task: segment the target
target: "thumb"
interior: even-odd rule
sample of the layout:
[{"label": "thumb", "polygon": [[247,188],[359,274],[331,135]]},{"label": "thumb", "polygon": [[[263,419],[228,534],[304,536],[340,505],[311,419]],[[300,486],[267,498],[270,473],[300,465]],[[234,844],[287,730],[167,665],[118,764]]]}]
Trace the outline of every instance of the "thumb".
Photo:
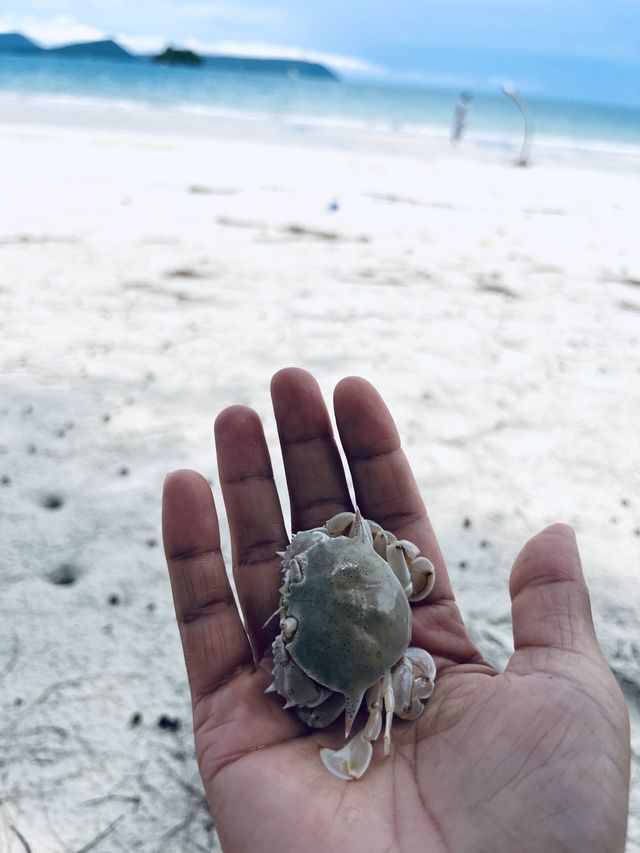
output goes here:
[{"label": "thumb", "polygon": [[562,524],[554,524],[532,538],[525,546],[516,559],[510,576],[510,589],[514,642],[517,658],[523,653],[539,649],[554,650],[600,656],[593,624],[588,590],[584,579],[575,536],[572,528]]}]

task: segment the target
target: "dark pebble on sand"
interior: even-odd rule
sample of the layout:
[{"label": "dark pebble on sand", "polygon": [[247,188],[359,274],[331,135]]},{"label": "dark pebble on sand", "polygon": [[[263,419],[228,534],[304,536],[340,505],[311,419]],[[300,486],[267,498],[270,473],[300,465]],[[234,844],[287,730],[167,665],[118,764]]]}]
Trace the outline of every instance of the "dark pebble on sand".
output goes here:
[{"label": "dark pebble on sand", "polygon": [[23,699],[20,697],[16,697],[14,700],[14,706],[20,707],[23,703]]},{"label": "dark pebble on sand", "polygon": [[633,532],[635,536],[640,536],[640,527],[636,527]]},{"label": "dark pebble on sand", "polygon": [[104,423],[106,423],[110,422],[111,419],[111,415],[107,413],[105,414],[103,414],[102,419]]},{"label": "dark pebble on sand", "polygon": [[119,469],[119,475],[123,477],[125,477],[129,475],[130,471],[128,467],[124,466]]},{"label": "dark pebble on sand", "polygon": [[622,498],[620,502],[622,506],[626,506],[625,507],[629,506],[630,502],[627,498]]},{"label": "dark pebble on sand", "polygon": [[472,523],[470,518],[466,517],[465,517],[462,523],[463,528],[468,528],[470,527]]},{"label": "dark pebble on sand", "polygon": [[56,433],[55,433],[57,437],[62,438],[66,436],[66,430],[62,427],[58,429],[57,428]]},{"label": "dark pebble on sand", "polygon": [[155,612],[156,606],[154,602],[149,602],[146,606],[146,610],[151,613]]},{"label": "dark pebble on sand", "polygon": [[3,486],[9,486],[11,483],[11,478],[7,475],[3,475],[0,479],[0,484]]},{"label": "dark pebble on sand", "polygon": [[114,606],[115,606],[119,605],[121,600],[119,595],[115,594],[111,594],[108,599],[108,601],[109,605]]},{"label": "dark pebble on sand", "polygon": [[468,566],[468,564],[466,560],[461,560],[458,565],[460,569],[466,569]]},{"label": "dark pebble on sand", "polygon": [[158,542],[157,538],[153,537],[151,537],[147,539],[145,543],[147,548],[153,548],[157,547],[158,543]]},{"label": "dark pebble on sand", "polygon": [[157,722],[157,726],[162,730],[170,731],[175,732],[180,729],[181,723],[178,718],[173,718],[163,714],[159,718]]},{"label": "dark pebble on sand", "polygon": [[484,540],[481,540],[479,544],[480,548],[486,548],[489,546],[489,542],[487,540],[483,539]]},{"label": "dark pebble on sand", "polygon": [[139,712],[135,712],[131,717],[129,722],[130,728],[134,728],[140,725],[142,721],[142,714]]}]

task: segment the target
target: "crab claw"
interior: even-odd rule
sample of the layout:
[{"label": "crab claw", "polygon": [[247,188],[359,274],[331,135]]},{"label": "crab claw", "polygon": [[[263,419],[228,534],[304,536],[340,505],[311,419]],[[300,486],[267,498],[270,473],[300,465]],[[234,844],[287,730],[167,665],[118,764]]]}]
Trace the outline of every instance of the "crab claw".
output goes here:
[{"label": "crab claw", "polygon": [[360,732],[352,740],[339,750],[333,750],[326,748],[320,748],[320,758],[326,769],[338,778],[349,781],[359,779],[366,771],[371,761],[373,751],[371,743],[367,739],[364,732]]}]

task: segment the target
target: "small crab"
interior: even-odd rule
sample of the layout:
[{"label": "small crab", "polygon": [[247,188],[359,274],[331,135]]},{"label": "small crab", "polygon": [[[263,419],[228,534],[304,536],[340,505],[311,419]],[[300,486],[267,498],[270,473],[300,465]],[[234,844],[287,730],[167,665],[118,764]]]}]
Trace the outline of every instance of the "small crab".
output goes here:
[{"label": "small crab", "polygon": [[282,553],[283,581],[279,611],[280,631],[273,644],[273,682],[266,692],[277,692],[309,727],[320,728],[330,725],[345,711],[345,738],[348,734],[365,696],[369,715],[363,730],[340,750],[320,749],[321,762],[333,775],[346,780],[361,778],[372,759],[372,744],[381,734],[383,708],[385,712],[384,755],[389,755],[392,714],[408,720],[416,719],[424,709],[423,701],[432,694],[436,671],[434,661],[425,650],[409,647],[412,625],[410,602],[422,600],[431,592],[435,578],[434,567],[412,542],[398,539],[375,522],[363,519],[358,510],[334,515],[324,526],[294,534],[288,549]]}]

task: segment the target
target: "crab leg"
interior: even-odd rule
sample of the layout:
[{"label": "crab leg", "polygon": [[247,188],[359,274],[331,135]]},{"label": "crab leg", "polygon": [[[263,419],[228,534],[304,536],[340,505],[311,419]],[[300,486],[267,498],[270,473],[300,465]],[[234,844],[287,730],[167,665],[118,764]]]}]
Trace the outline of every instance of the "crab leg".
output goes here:
[{"label": "crab leg", "polygon": [[282,633],[275,640],[272,646],[274,661],[272,673],[274,679],[271,685],[266,689],[265,693],[276,692],[286,699],[285,708],[300,706],[313,707],[322,703],[331,693],[305,674],[289,656]]},{"label": "crab leg", "polygon": [[373,750],[370,742],[367,738],[363,730],[340,750],[331,750],[327,748],[320,749],[319,756],[326,769],[338,778],[348,781],[359,779],[366,771],[372,758]]},{"label": "crab leg", "polygon": [[424,705],[422,701],[430,696],[433,691],[436,672],[434,661],[426,651],[413,647],[409,647],[400,663],[396,667],[393,673],[393,683],[396,703],[395,714],[403,719],[410,720],[416,719],[424,712]]},{"label": "crab leg", "polygon": [[407,555],[402,541],[396,541],[387,545],[386,552],[386,559],[395,575],[401,584],[406,595],[410,597],[413,591],[412,579],[407,559]]},{"label": "crab leg", "polygon": [[391,730],[395,705],[395,700],[390,669],[385,672],[383,685],[384,705],[386,714],[385,719],[384,744],[384,755],[388,756],[390,752],[391,738]]},{"label": "crab leg", "polygon": [[395,700],[395,713],[400,715],[408,711],[411,705],[414,682],[413,670],[410,660],[404,657],[395,668],[393,672],[393,689]]},{"label": "crab leg", "polygon": [[435,663],[431,655],[423,649],[415,647],[410,647],[406,650],[405,657],[410,660],[414,671],[414,692],[418,699],[425,699],[430,697],[435,686],[436,670]]},{"label": "crab leg", "polygon": [[368,704],[369,716],[364,729],[365,735],[369,741],[374,741],[379,737],[382,726],[382,694],[383,680],[381,680],[375,685],[368,690]]},{"label": "crab leg", "polygon": [[334,722],[345,709],[345,698],[341,693],[329,692],[324,701],[313,707],[305,706],[296,708],[296,712],[299,718],[310,727],[315,728],[323,728]]},{"label": "crab leg", "polygon": [[343,747],[339,750],[333,750],[326,748],[322,748],[319,754],[324,767],[338,778],[349,781],[359,779],[366,771],[370,763],[373,752],[371,744],[380,735],[382,723],[383,679],[379,682],[367,691],[367,698],[369,715],[365,728]]},{"label": "crab leg", "polygon": [[334,516],[326,522],[325,528],[330,536],[348,535],[347,531],[352,527],[355,518],[355,514],[351,512],[343,512]]}]

